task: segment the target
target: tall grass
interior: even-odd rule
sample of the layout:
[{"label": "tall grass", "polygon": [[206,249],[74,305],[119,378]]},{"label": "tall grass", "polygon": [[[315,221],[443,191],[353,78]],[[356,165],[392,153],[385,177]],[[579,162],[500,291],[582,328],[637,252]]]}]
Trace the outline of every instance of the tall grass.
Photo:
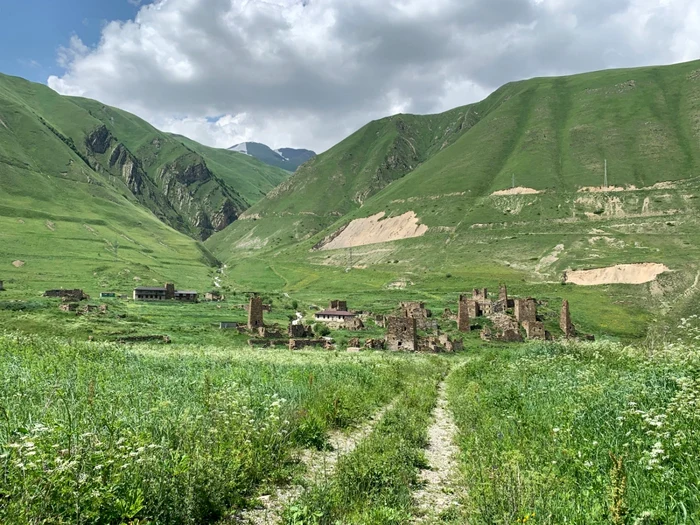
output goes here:
[{"label": "tall grass", "polygon": [[68,344],[56,340],[7,335],[0,338],[0,523],[121,523],[136,520],[155,523],[208,523],[243,504],[263,484],[276,482],[288,476],[292,465],[289,454],[296,447],[323,446],[327,430],[359,422],[395,395],[407,375],[415,374],[414,365],[408,360],[375,355],[354,357],[325,353],[294,355],[288,353],[255,355],[252,351],[193,348],[170,352],[146,346],[128,352],[116,345]]},{"label": "tall grass", "polygon": [[428,362],[424,361],[419,371],[409,378],[405,391],[401,393],[394,406],[384,416],[369,437],[362,441],[354,451],[339,459],[335,475],[313,487],[287,509],[284,521],[289,525],[330,525],[338,523],[363,525],[408,523],[411,519],[413,503],[411,493],[417,481],[418,470],[427,466],[422,452],[427,443],[426,431],[437,396],[437,382],[445,367],[436,359]]},{"label": "tall grass", "polygon": [[700,456],[700,352],[682,346],[653,353],[612,344],[540,345],[509,352],[486,352],[451,376],[448,392],[460,431],[463,477],[466,488],[464,523],[528,523],[693,523],[700,519],[700,468],[696,459]]}]

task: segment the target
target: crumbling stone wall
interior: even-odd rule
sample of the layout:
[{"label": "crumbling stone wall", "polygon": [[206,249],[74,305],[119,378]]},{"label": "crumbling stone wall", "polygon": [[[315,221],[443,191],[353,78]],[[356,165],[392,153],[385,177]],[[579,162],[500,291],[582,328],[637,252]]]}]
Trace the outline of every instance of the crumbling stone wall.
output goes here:
[{"label": "crumbling stone wall", "polygon": [[330,349],[333,347],[332,343],[325,339],[289,339],[289,350],[299,350],[308,347],[320,347]]},{"label": "crumbling stone wall", "polygon": [[467,311],[470,318],[475,318],[481,316],[481,310],[478,300],[471,299],[466,301],[467,307]]},{"label": "crumbling stone wall", "polygon": [[288,334],[290,338],[301,338],[308,337],[310,333],[310,329],[308,329],[304,325],[300,323],[301,324],[290,324],[288,328]]},{"label": "crumbling stone wall", "polygon": [[526,332],[527,339],[546,340],[546,334],[544,326],[544,323],[536,321],[524,321],[522,324]]},{"label": "crumbling stone wall", "polygon": [[59,289],[61,290],[50,290],[46,291],[42,296],[47,297],[61,298],[67,301],[78,301],[89,300],[89,295],[84,294],[83,290],[79,289],[75,289],[69,290]]},{"label": "crumbling stone wall", "polygon": [[416,320],[410,317],[387,317],[387,333],[386,337],[387,349],[395,351],[416,351],[417,345]]},{"label": "crumbling stone wall", "polygon": [[340,311],[348,311],[347,308],[347,301],[341,300],[330,300],[329,310]]},{"label": "crumbling stone wall", "polygon": [[521,323],[528,321],[533,322],[537,321],[536,316],[536,304],[535,300],[531,298],[525,299],[515,299],[514,313],[516,320]]},{"label": "crumbling stone wall", "polygon": [[457,320],[458,328],[459,332],[468,332],[471,330],[470,321],[468,298],[464,295],[460,295],[459,299]]},{"label": "crumbling stone wall", "polygon": [[574,337],[576,333],[575,328],[571,321],[569,304],[568,300],[563,300],[560,316],[560,327],[566,338]]},{"label": "crumbling stone wall", "polygon": [[262,298],[256,296],[252,296],[250,300],[248,311],[248,327],[250,330],[254,330],[264,326],[263,317],[263,309]]},{"label": "crumbling stone wall", "polygon": [[381,350],[385,348],[386,344],[385,340],[379,339],[375,339],[371,338],[373,339],[366,339],[364,347],[367,349]]},{"label": "crumbling stone wall", "polygon": [[346,318],[343,324],[343,327],[349,330],[357,331],[364,329],[364,324],[360,318],[355,317],[353,318]]},{"label": "crumbling stone wall", "polygon": [[472,296],[473,299],[479,301],[484,301],[488,299],[488,290],[485,288],[481,289],[473,289]]}]

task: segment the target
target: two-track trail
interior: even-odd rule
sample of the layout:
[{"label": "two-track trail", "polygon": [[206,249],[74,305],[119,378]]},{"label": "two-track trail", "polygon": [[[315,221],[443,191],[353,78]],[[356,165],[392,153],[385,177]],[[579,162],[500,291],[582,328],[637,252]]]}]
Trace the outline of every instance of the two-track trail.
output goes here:
[{"label": "two-track trail", "polygon": [[437,403],[433,413],[433,422],[428,430],[428,437],[429,443],[425,453],[429,468],[421,470],[419,477],[422,487],[414,492],[414,501],[416,505],[418,516],[414,523],[429,523],[438,520],[441,513],[451,506],[457,504],[458,492],[457,478],[459,449],[455,443],[458,431],[448,406],[446,390],[446,382],[444,379],[439,386]]},{"label": "two-track trail", "polygon": [[349,433],[336,430],[331,432],[328,439],[329,450],[304,449],[298,453],[298,459],[305,467],[304,479],[290,485],[276,488],[273,493],[258,497],[261,504],[258,508],[245,510],[234,517],[233,523],[256,525],[280,524],[285,507],[302,494],[305,485],[322,482],[331,477],[335,470],[335,466],[341,457],[353,451],[360,442],[368,436],[387,411],[394,406],[395,400],[380,409],[359,427]]}]

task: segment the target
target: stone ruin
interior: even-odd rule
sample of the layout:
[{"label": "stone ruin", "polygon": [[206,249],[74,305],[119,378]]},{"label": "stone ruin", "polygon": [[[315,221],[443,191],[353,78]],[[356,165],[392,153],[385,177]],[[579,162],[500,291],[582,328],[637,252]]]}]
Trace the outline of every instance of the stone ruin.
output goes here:
[{"label": "stone ruin", "polygon": [[299,338],[312,337],[313,333],[311,327],[307,327],[300,323],[298,324],[291,323],[288,327],[288,334],[290,338]]},{"label": "stone ruin", "polygon": [[470,309],[466,295],[460,295],[459,299],[457,319],[458,331],[463,332],[467,332],[471,331],[470,318]]},{"label": "stone ruin", "polygon": [[412,301],[410,302],[401,302],[399,309],[399,316],[403,317],[412,318],[416,320],[417,329],[428,331],[433,330],[438,330],[437,321],[432,318],[432,312],[428,309],[425,308],[425,303],[421,302]]},{"label": "stone ruin", "polygon": [[446,334],[443,334],[436,337],[427,337],[419,339],[419,350],[423,352],[431,352],[436,353],[453,352],[463,350],[464,348],[463,342],[458,340],[454,340]]},{"label": "stone ruin", "polygon": [[333,349],[334,347],[332,340],[324,339],[298,339],[290,338],[288,344],[290,350],[300,350],[309,347],[321,347],[325,349]]},{"label": "stone ruin", "polygon": [[560,327],[564,335],[567,339],[575,336],[576,334],[575,328],[571,321],[569,303],[567,299],[563,300],[560,316]]},{"label": "stone ruin", "polygon": [[263,315],[263,307],[262,298],[257,296],[251,296],[248,309],[248,330],[256,330],[264,326]]},{"label": "stone ruin", "polygon": [[536,317],[537,306],[535,300],[531,298],[527,298],[525,299],[515,299],[514,306],[514,313],[516,320],[520,323],[527,321],[533,322],[537,320]]},{"label": "stone ruin", "polygon": [[547,338],[547,333],[545,330],[543,322],[535,321],[524,321],[522,325],[526,332],[527,339],[546,340]]},{"label": "stone ruin", "polygon": [[68,290],[60,289],[58,290],[48,290],[42,295],[45,297],[60,298],[66,302],[71,301],[79,301],[88,300],[91,298],[80,289],[76,289]]},{"label": "stone ruin", "polygon": [[387,324],[386,345],[389,350],[396,351],[414,351],[418,350],[417,337],[417,326],[416,319],[411,317],[401,317],[393,316],[387,318]]},{"label": "stone ruin", "polygon": [[347,306],[347,301],[343,300],[331,300],[329,304],[329,306],[328,310],[335,311],[348,311]]},{"label": "stone ruin", "polygon": [[370,338],[371,339],[366,339],[364,347],[365,349],[382,350],[386,348],[386,341],[382,339],[378,339]]},{"label": "stone ruin", "polygon": [[358,317],[351,318],[346,318],[343,324],[343,328],[353,331],[357,331],[362,330],[365,328],[363,321]]}]

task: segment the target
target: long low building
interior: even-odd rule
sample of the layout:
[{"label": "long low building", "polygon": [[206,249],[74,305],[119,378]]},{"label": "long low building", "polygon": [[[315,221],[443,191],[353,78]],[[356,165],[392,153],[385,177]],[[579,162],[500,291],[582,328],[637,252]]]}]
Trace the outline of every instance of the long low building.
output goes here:
[{"label": "long low building", "polygon": [[153,301],[176,300],[186,302],[196,302],[198,298],[198,292],[194,291],[183,291],[175,290],[174,284],[170,283],[166,283],[164,287],[148,287],[146,286],[138,287],[133,290],[133,301]]},{"label": "long low building", "polygon": [[319,321],[326,322],[345,322],[346,320],[355,319],[355,314],[347,311],[339,310],[329,310],[331,309],[315,313],[315,319]]}]

